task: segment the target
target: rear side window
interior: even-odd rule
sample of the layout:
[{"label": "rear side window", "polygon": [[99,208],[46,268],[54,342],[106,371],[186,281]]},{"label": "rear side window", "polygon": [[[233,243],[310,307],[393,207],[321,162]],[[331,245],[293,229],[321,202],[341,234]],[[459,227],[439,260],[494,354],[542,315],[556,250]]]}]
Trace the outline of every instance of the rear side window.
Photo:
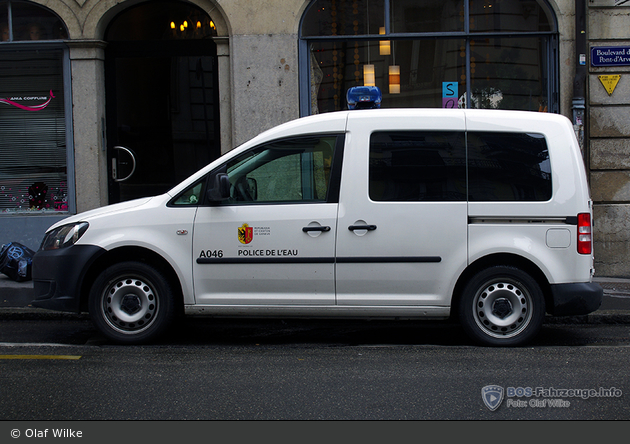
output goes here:
[{"label": "rear side window", "polygon": [[543,134],[521,133],[484,132],[468,132],[467,136],[468,156],[469,201],[547,201],[551,199],[552,193],[551,171],[548,148]]},{"label": "rear side window", "polygon": [[466,201],[466,173],[465,132],[425,131],[402,131],[400,132],[376,132],[371,135],[370,144],[369,175],[369,196],[372,201],[381,201],[409,202],[416,201]]}]

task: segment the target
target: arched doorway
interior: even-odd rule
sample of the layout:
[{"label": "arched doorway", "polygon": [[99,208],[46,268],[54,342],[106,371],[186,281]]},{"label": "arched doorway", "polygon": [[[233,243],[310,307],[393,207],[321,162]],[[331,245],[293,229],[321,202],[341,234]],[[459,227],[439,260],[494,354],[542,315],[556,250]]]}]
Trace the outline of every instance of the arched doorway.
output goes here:
[{"label": "arched doorway", "polygon": [[220,155],[218,84],[216,46],[212,38],[217,35],[212,20],[205,12],[188,3],[161,0],[142,3],[126,10],[114,18],[106,31],[105,38],[108,42],[105,55],[109,189],[109,202],[113,203],[163,193],[188,176]]}]

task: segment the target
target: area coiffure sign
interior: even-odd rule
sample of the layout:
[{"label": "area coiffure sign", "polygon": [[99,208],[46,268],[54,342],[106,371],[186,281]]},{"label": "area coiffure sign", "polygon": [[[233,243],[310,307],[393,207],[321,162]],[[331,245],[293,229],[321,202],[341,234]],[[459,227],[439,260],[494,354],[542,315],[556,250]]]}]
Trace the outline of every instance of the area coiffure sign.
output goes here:
[{"label": "area coiffure sign", "polygon": [[591,47],[591,66],[597,67],[604,66],[630,66],[630,46],[622,46],[620,47]]}]

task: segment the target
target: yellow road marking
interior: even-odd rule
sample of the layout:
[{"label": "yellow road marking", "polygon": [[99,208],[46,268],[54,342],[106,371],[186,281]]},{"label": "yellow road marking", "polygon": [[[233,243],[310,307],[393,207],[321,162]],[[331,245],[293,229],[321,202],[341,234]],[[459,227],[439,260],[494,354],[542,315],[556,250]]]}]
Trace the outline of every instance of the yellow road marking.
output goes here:
[{"label": "yellow road marking", "polygon": [[71,355],[0,355],[0,360],[7,360],[11,359],[18,360],[37,360],[35,359],[43,360],[41,359],[50,360],[77,360],[81,358],[81,356]]}]

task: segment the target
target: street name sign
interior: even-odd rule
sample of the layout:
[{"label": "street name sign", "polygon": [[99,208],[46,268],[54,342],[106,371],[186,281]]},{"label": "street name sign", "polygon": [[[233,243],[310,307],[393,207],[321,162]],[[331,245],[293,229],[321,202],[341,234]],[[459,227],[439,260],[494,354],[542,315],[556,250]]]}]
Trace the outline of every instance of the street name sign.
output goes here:
[{"label": "street name sign", "polygon": [[610,47],[591,47],[591,65],[595,67],[602,66],[630,66],[630,46]]}]

